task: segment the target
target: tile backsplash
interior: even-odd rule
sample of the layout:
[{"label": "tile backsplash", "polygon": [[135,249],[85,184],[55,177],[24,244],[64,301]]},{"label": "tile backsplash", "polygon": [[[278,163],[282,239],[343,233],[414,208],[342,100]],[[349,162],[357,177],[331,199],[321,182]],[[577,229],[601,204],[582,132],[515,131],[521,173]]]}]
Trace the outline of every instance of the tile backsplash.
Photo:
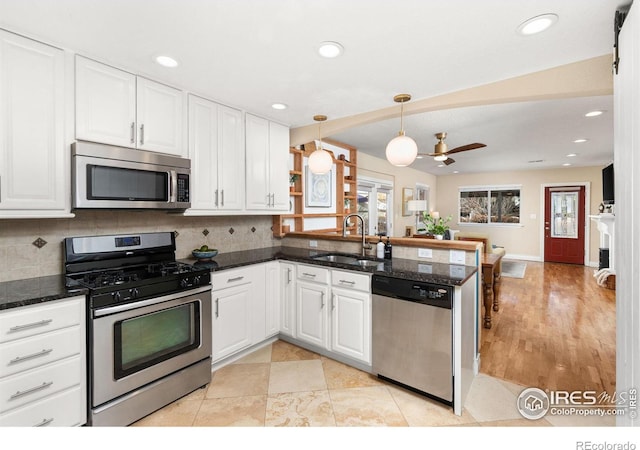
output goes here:
[{"label": "tile backsplash", "polygon": [[176,258],[181,259],[190,257],[193,249],[205,244],[212,248],[217,248],[221,253],[280,245],[280,241],[272,237],[272,216],[189,217],[157,211],[126,211],[104,210],[96,211],[84,210],[76,212],[76,217],[69,219],[40,219],[0,220],[0,282],[64,273],[62,240],[67,237],[113,234],[122,234],[161,231],[177,231],[176,244]]}]

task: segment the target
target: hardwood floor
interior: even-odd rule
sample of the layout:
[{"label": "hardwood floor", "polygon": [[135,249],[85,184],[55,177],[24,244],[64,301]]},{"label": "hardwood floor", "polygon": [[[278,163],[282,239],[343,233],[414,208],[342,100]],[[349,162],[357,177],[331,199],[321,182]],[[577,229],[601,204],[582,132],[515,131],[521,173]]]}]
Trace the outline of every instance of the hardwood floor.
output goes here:
[{"label": "hardwood floor", "polygon": [[499,290],[500,310],[493,313],[493,329],[482,329],[481,346],[481,373],[531,387],[553,390],[593,390],[599,393],[605,391],[612,395],[615,390],[616,335],[615,310],[615,291],[598,286],[593,275],[595,269],[579,265],[527,262],[525,277],[521,279],[502,277]]}]

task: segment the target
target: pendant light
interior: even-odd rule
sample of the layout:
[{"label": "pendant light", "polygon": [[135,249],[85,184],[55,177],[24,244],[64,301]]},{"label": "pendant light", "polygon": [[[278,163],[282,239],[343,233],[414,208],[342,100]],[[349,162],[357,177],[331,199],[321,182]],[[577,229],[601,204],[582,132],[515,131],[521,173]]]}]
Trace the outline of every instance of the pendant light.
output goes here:
[{"label": "pendant light", "polygon": [[322,146],[321,133],[320,128],[322,122],[327,120],[327,116],[323,115],[317,115],[312,118],[318,122],[318,146],[314,152],[308,157],[308,166],[312,173],[317,174],[324,174],[330,171],[333,164],[333,159],[329,152],[325,151]]},{"label": "pendant light", "polygon": [[403,104],[411,99],[410,94],[399,94],[394,97],[394,101],[401,104],[401,128],[398,136],[393,139],[387,144],[386,151],[387,160],[394,166],[403,167],[410,165],[416,158],[417,154],[417,145],[413,139],[405,135],[403,127]]}]

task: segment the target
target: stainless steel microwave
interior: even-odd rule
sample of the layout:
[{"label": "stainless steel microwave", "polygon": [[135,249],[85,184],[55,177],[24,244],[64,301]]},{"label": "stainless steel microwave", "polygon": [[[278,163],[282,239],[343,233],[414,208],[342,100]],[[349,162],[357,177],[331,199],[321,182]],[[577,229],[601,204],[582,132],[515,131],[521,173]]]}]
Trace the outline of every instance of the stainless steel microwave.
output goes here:
[{"label": "stainless steel microwave", "polygon": [[190,160],[185,158],[128,148],[83,141],[78,141],[72,144],[72,172],[73,208],[139,209],[183,210],[190,207]]}]

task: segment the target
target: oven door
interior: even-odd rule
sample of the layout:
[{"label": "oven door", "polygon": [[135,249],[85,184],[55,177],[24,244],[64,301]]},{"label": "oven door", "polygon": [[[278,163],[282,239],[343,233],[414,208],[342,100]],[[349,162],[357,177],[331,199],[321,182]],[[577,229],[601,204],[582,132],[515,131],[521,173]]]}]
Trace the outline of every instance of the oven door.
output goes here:
[{"label": "oven door", "polygon": [[187,291],[147,300],[94,310],[91,321],[90,356],[91,360],[90,375],[92,407],[95,407],[211,356],[211,287],[207,286]]}]

